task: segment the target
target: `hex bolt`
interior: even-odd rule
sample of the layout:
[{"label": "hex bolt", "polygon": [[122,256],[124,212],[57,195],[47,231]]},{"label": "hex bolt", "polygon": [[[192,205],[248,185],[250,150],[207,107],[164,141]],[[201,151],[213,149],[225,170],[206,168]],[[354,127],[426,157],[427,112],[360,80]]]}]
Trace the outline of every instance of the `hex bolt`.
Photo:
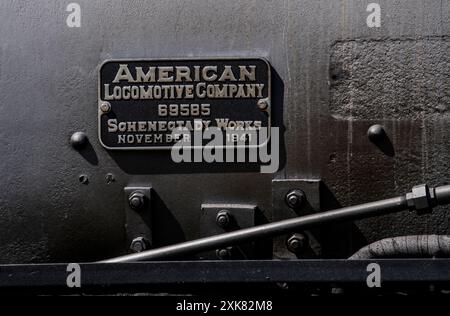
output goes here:
[{"label": "hex bolt", "polygon": [[226,260],[231,258],[231,248],[223,248],[221,249],[217,249],[216,252],[217,257],[223,260]]},{"label": "hex bolt", "polygon": [[304,203],[305,199],[305,195],[303,191],[298,189],[293,189],[286,194],[285,200],[287,205],[291,208],[297,208],[301,206]]},{"label": "hex bolt", "polygon": [[295,233],[288,238],[286,243],[287,245],[288,250],[294,253],[297,253],[304,249],[306,242],[306,238],[304,234],[296,233]]},{"label": "hex bolt", "polygon": [[138,191],[135,191],[130,194],[128,199],[130,208],[137,211],[142,209],[144,207],[145,203],[145,196],[142,192]]},{"label": "hex bolt", "polygon": [[262,99],[260,99],[259,101],[258,99],[257,105],[260,110],[262,110],[262,111],[267,109],[268,108],[268,104],[266,100]]},{"label": "hex bolt", "polygon": [[87,135],[83,132],[76,132],[71,136],[70,141],[70,142],[73,148],[79,150],[83,148],[87,145],[88,141],[88,139]]},{"label": "hex bolt", "polygon": [[370,127],[367,132],[367,135],[370,141],[375,143],[380,141],[384,139],[386,136],[387,135],[383,126],[378,124],[377,124],[370,126]]},{"label": "hex bolt", "polygon": [[231,216],[229,212],[226,210],[222,210],[217,214],[216,218],[216,222],[219,227],[223,228],[227,228],[230,224],[231,220]]},{"label": "hex bolt", "polygon": [[147,247],[148,249],[150,243],[149,242],[145,237],[136,237],[138,238],[134,238],[131,243],[130,248],[132,251],[137,253],[140,252],[147,250]]},{"label": "hex bolt", "polygon": [[102,102],[101,102],[100,106],[100,110],[104,113],[108,113],[111,109],[111,104],[108,102],[104,101]]}]

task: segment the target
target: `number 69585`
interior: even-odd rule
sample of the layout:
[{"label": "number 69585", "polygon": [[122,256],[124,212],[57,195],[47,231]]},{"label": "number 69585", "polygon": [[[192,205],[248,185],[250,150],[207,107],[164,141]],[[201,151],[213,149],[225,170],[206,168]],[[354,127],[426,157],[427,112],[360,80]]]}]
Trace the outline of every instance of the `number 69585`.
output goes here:
[{"label": "number 69585", "polygon": [[210,104],[168,104],[170,105],[164,104],[158,104],[158,115],[161,117],[168,117],[166,116],[175,117],[210,116]]}]

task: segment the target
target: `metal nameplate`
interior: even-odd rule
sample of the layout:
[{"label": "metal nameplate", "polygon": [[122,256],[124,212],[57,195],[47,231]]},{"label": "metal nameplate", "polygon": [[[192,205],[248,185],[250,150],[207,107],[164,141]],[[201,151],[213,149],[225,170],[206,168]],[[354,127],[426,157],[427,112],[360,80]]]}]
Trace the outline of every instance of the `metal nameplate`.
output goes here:
[{"label": "metal nameplate", "polygon": [[[270,128],[271,113],[270,86],[270,65],[262,58],[212,58],[210,59],[147,59],[107,60],[101,66],[99,72],[99,91],[98,110],[99,140],[106,149],[144,150],[149,149],[169,149],[183,138],[184,142],[196,131],[205,131],[212,127],[218,130],[226,130],[229,135],[224,136],[223,146],[227,144],[225,138],[241,137],[244,130],[258,131],[262,128]],[[194,147],[204,147],[208,142],[203,141]],[[233,136],[233,131],[240,132],[238,136]],[[182,129],[185,135],[175,132]]]}]

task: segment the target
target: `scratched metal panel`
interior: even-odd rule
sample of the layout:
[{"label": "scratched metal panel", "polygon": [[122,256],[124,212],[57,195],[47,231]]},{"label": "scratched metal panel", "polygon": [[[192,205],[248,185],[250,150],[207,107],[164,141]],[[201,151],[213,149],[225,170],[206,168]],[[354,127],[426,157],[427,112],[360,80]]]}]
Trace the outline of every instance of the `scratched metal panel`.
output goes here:
[{"label": "scratched metal panel", "polygon": [[[161,1],[77,1],[81,7],[81,28],[69,28],[66,24],[66,1],[3,0],[0,4],[0,151],[2,181],[0,187],[0,262],[87,261],[112,256],[126,251],[122,190],[124,186],[151,184],[156,193],[157,211],[154,215],[155,246],[197,237],[201,204],[232,203],[258,205],[267,218],[271,218],[271,178],[322,178],[343,206],[399,194],[418,182],[429,181],[431,185],[447,181],[449,172],[448,153],[450,133],[446,114],[417,121],[407,116],[387,117],[374,121],[369,116],[361,120],[333,117],[330,95],[330,66],[335,46],[350,40],[409,39],[413,41],[429,37],[437,38],[450,35],[450,0],[378,0],[382,10],[381,28],[369,28],[366,24],[366,2],[358,0],[250,1],[175,0]],[[225,57],[265,57],[273,67],[272,105],[274,125],[282,126],[281,169],[277,174],[262,174],[246,165],[177,165],[169,161],[168,153],[113,153],[103,149],[97,140],[97,69],[104,60],[124,58]],[[406,233],[449,232],[448,218],[442,208],[437,214],[420,218],[403,214],[357,223],[368,240]],[[385,123],[395,149],[395,157],[386,156],[366,140],[365,131],[375,122]],[[82,155],[70,147],[68,140],[72,132],[86,131],[92,146]],[[81,173],[89,176],[89,184],[81,184],[78,179]],[[114,174],[115,181],[107,185],[106,173]]]}]

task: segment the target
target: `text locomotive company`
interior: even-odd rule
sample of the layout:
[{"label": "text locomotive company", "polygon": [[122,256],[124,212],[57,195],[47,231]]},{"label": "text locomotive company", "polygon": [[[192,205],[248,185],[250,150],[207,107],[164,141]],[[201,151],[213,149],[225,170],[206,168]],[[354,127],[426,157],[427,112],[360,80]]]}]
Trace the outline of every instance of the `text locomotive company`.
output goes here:
[{"label": "text locomotive company", "polygon": [[[257,99],[264,98],[266,85],[257,80],[257,66],[252,64],[244,65],[211,65],[195,66],[175,65],[171,66],[155,65],[144,66],[124,62],[118,63],[109,82],[102,82],[103,88],[102,101],[156,101],[155,106],[148,110],[156,114],[151,120],[139,116],[132,120],[123,121],[118,118],[109,118],[106,123],[108,133],[114,134],[117,144],[126,144],[130,146],[145,144],[172,144],[180,138],[191,139],[187,132],[216,128],[225,131],[259,130],[262,126],[261,119],[234,120],[225,113],[216,111],[214,107],[214,100],[222,99],[230,101],[234,100],[255,99],[255,108]],[[186,131],[174,134],[173,130],[182,130]],[[229,135],[226,137],[234,137],[237,135]]]},{"label": "text locomotive company", "polygon": [[[111,84],[104,84],[104,91],[103,100],[166,100],[189,99],[252,98],[262,98],[263,94],[264,84],[256,83],[256,65],[238,65],[234,66],[228,65],[223,66],[221,70],[216,66],[211,65],[205,66],[163,66],[131,67],[127,64],[120,64],[117,72]],[[123,85],[123,83],[129,83],[129,85]]]}]

